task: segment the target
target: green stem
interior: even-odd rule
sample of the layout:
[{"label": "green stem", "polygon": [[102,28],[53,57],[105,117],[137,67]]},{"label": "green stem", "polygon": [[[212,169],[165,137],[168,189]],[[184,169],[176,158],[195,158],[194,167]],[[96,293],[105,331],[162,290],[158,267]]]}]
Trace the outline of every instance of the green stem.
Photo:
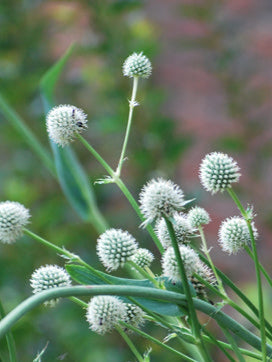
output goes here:
[{"label": "green stem", "polygon": [[[210,343],[212,343],[218,347],[226,356],[230,361],[235,362],[234,358],[226,351],[225,346],[224,346],[205,328],[203,328],[203,330],[205,333],[210,339]],[[204,336],[203,337],[204,339]]]},{"label": "green stem", "polygon": [[131,325],[124,322],[120,322],[120,324],[147,339],[163,348],[173,353],[187,361],[194,362],[196,362],[197,361],[184,354],[165,344],[159,340],[153,337],[137,328]]},{"label": "green stem", "polygon": [[125,341],[139,362],[144,362],[144,360],[140,353],[138,351],[136,347],[133,343],[129,337],[120,326],[116,325],[115,328],[119,333]]},{"label": "green stem", "polygon": [[48,152],[36,137],[20,116],[14,111],[3,97],[4,96],[0,95],[0,108],[5,117],[7,118],[15,129],[15,130],[19,132],[22,137],[27,143],[30,147],[38,156],[48,169],[52,175],[56,177],[56,172],[54,163]]},{"label": "green stem", "polygon": [[[0,338],[2,338],[11,327],[25,314],[37,306],[49,300],[63,297],[78,296],[111,295],[127,296],[136,297],[140,297],[171,302],[183,306],[187,306],[187,303],[185,295],[169,291],[145,287],[121,285],[101,285],[97,286],[90,285],[88,286],[76,286],[53,288],[34,295],[24,301],[15,308],[0,321]],[[260,351],[261,349],[261,343],[260,338],[255,335],[229,316],[210,304],[198,299],[193,298],[193,303],[195,308],[214,319],[219,324],[230,330],[236,335],[255,348]],[[267,344],[268,357],[272,357],[272,346]]]},{"label": "green stem", "polygon": [[[126,197],[135,211],[139,217],[141,221],[144,221],[144,218],[141,212],[138,204],[132,195],[123,182],[116,174],[114,171],[108,164],[90,144],[79,134],[77,136],[82,143],[86,148],[96,159],[104,168],[108,173],[112,180],[120,189]],[[164,253],[164,249],[150,224],[146,228],[161,253]]]},{"label": "green stem", "polygon": [[[10,362],[17,362],[16,350],[15,343],[13,336],[11,331],[9,331],[6,335],[6,340],[9,353],[9,356]],[[0,300],[0,317],[2,320],[5,316],[5,312],[2,304]]]},{"label": "green stem", "polygon": [[120,159],[116,170],[116,174],[119,178],[120,177],[123,163],[124,162],[127,145],[131,127],[133,114],[134,107],[137,105],[136,100],[136,96],[139,78],[137,77],[133,77],[133,83],[132,96],[130,101],[129,102],[129,112],[127,126],[124,140],[123,144]]},{"label": "green stem", "polygon": [[[272,280],[262,264],[260,263],[259,262],[260,268],[260,269],[270,286],[272,287]],[[254,260],[254,257],[252,252],[248,246],[246,246],[248,245],[244,246],[244,248],[250,257]]]},{"label": "green stem", "polygon": [[[219,269],[217,267],[216,270],[219,276],[225,284],[229,286],[235,293],[248,307],[259,319],[259,312],[257,308],[255,306],[243,293],[224,273]],[[207,266],[211,267],[209,262],[201,253],[198,254],[200,258]],[[270,331],[270,334],[272,334],[272,327],[270,323],[266,320],[265,321],[266,328]],[[223,295],[220,296],[223,298]]]},{"label": "green stem", "polygon": [[153,284],[158,288],[160,288],[160,283],[155,279],[148,274],[147,271],[146,271],[138,265],[132,261],[128,261],[127,264],[139,272],[142,276],[146,278]]},{"label": "green stem", "polygon": [[260,268],[255,240],[252,228],[251,221],[248,216],[238,197],[232,188],[228,188],[228,192],[231,197],[236,204],[247,224],[250,236],[254,262],[255,266],[257,283],[258,294],[259,310],[259,316],[261,328],[260,329],[261,334],[262,346],[263,362],[267,361],[266,360],[266,340],[265,327],[264,306],[263,295]]},{"label": "green stem", "polygon": [[206,362],[211,360],[205,348],[201,335],[200,326],[194,306],[190,288],[185,269],[181,256],[177,240],[176,239],[174,228],[170,220],[166,217],[164,217],[167,227],[171,240],[172,246],[174,250],[176,259],[178,264],[179,272],[181,277],[182,283],[186,297],[188,303],[189,315],[191,319],[192,327],[192,333],[196,339],[196,343],[199,348],[202,356]]},{"label": "green stem", "polygon": [[202,243],[202,250],[206,256],[210,264],[212,270],[217,281],[219,289],[222,295],[223,295],[227,296],[221,280],[219,277],[214,264],[210,256],[204,232],[202,227],[200,225],[198,229],[199,231]]},{"label": "green stem", "polygon": [[233,350],[235,353],[236,357],[238,357],[239,362],[245,362],[245,360],[242,354],[239,349],[235,340],[229,331],[225,328],[221,326],[220,326],[222,330],[228,341],[233,348]]}]

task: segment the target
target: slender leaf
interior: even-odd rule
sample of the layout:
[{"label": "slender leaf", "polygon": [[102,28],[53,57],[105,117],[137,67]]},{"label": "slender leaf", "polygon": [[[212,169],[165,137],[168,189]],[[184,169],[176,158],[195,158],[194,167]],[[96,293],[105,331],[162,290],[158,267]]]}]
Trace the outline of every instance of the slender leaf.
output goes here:
[{"label": "slender leaf", "polygon": [[[101,285],[105,283],[105,278],[110,283],[116,285],[122,285],[144,287],[149,287],[154,288],[154,285],[150,281],[146,279],[142,280],[134,279],[121,278],[109,275],[99,271],[95,272],[101,275],[101,279],[95,274],[90,270],[82,266],[71,264],[67,264],[66,268],[72,279],[81,284],[86,285]],[[175,304],[140,297],[136,297],[135,300],[153,312],[163,315],[174,316],[183,316],[184,314],[179,306]],[[181,283],[173,285],[168,279],[164,278],[164,284],[167,290],[174,291],[179,293],[183,293],[183,289]],[[126,302],[130,302],[128,298],[124,297],[119,297]]]},{"label": "slender leaf", "polygon": [[[59,181],[64,193],[68,200],[83,220],[90,220],[99,233],[104,232],[107,227],[107,224],[97,207],[95,197],[90,182],[87,177],[87,176],[70,146],[66,146],[65,148],[61,148],[52,142],[51,145],[54,155],[57,173]],[[43,98],[45,111],[46,113],[54,106],[54,92],[58,81],[62,73],[67,62],[72,54],[75,46],[72,44],[65,53],[47,72],[43,77],[40,84],[42,96]]]}]

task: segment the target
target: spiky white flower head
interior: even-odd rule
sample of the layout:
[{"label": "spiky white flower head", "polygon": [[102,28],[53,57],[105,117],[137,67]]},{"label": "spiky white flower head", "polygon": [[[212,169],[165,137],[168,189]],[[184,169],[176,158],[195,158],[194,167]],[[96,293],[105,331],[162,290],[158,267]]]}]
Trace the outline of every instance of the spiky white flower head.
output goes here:
[{"label": "spiky white flower head", "polygon": [[188,222],[190,223],[191,227],[196,228],[200,227],[200,226],[208,224],[210,221],[210,217],[207,211],[204,209],[200,207],[192,207],[194,208],[190,209],[187,215]]},{"label": "spiky white flower head", "polygon": [[[162,259],[162,263],[163,275],[169,279],[174,282],[181,281],[181,278],[178,265],[173,247],[169,247],[163,255]],[[183,262],[187,277],[190,278],[194,274],[196,265],[199,261],[199,258],[195,251],[189,247],[185,245],[179,245],[180,255],[181,253],[181,258]]]},{"label": "spiky white flower head", "polygon": [[[195,273],[197,274],[203,279],[207,282],[212,285],[216,284],[216,280],[214,275],[211,269],[200,260],[196,263],[195,269]],[[205,285],[200,282],[196,277],[194,274],[190,279],[190,280],[194,287],[198,296],[202,298],[207,299],[207,293],[206,295]]]},{"label": "spiky white flower head", "polygon": [[214,194],[220,191],[222,192],[228,188],[231,187],[232,183],[238,182],[241,174],[239,172],[240,169],[235,160],[231,157],[225,154],[217,152],[213,152],[205,156],[201,163],[200,168],[200,180],[204,188]]},{"label": "spiky white flower head", "polygon": [[9,201],[0,202],[0,242],[10,244],[15,242],[18,238],[22,236],[23,232],[23,228],[28,224],[30,216],[29,210],[24,207],[24,206],[17,202]]},{"label": "spiky white flower head", "polygon": [[[54,265],[45,265],[47,266],[42,266],[34,271],[32,275],[30,280],[30,284],[33,289],[33,293],[36,294],[48,289],[60,287],[71,286],[71,280],[69,275],[64,268]],[[44,303],[44,304],[54,306],[58,300],[57,299],[51,300]]]},{"label": "spiky white flower head", "polygon": [[162,218],[163,216],[170,217],[177,211],[181,210],[184,204],[184,196],[183,192],[178,185],[169,180],[164,180],[162,177],[157,179],[153,179],[146,184],[142,189],[139,200],[140,204],[140,208],[146,220],[143,224],[143,226],[153,221],[158,218]]},{"label": "spiky white flower head", "polygon": [[[228,252],[230,254],[235,254],[241,249],[245,246],[250,244],[250,235],[246,221],[241,217],[235,216],[225,220],[221,225],[219,231],[219,243],[224,251]],[[254,237],[257,240],[258,233],[254,223],[251,223],[253,231]]]},{"label": "spiky white flower head", "polygon": [[142,52],[140,53],[134,53],[128,57],[125,61],[123,65],[123,72],[124,76],[133,77],[137,77],[148,78],[151,74],[152,70],[152,66],[150,61]]},{"label": "spiky white flower head", "polygon": [[143,325],[144,323],[144,318],[145,314],[143,310],[139,307],[133,304],[127,303],[125,303],[125,319],[124,317],[123,321],[137,328]]},{"label": "spiky white flower head", "polygon": [[152,253],[147,249],[143,248],[139,248],[136,252],[131,258],[131,262],[132,261],[136,264],[142,268],[147,267],[149,267],[154,259],[154,257]]},{"label": "spiky white flower head", "polygon": [[119,229],[109,229],[101,235],[98,240],[97,248],[97,252],[100,260],[107,270],[116,270],[119,266],[123,267],[124,265],[133,254],[135,254],[138,248],[138,244],[133,236],[126,231]]},{"label": "spiky white flower head", "polygon": [[126,308],[125,304],[118,298],[114,296],[105,296],[101,295],[92,298],[88,305],[86,316],[88,323],[89,321],[90,329],[99,334],[104,334],[111,331],[119,322],[120,320],[124,320],[126,315]]},{"label": "spiky white flower head", "polygon": [[85,129],[87,128],[87,115],[80,109],[74,106],[70,105],[59,105],[50,110],[46,117],[47,131],[53,142],[60,146],[64,147],[74,140],[77,134],[81,133]]},{"label": "spiky white flower head", "polygon": [[[178,243],[186,244],[190,243],[190,239],[189,238],[193,235],[194,229],[192,228],[185,215],[176,213],[173,216],[173,221],[174,219],[173,225],[176,237]],[[156,233],[161,243],[165,249],[172,245],[171,240],[166,223],[164,219],[161,219],[157,222],[156,227]]]}]

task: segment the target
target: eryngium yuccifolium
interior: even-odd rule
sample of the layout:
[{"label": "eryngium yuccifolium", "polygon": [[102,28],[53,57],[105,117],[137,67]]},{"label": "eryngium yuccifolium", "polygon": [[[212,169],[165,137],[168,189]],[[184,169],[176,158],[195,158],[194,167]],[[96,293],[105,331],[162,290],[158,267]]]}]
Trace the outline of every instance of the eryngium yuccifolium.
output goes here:
[{"label": "eryngium yuccifolium", "polygon": [[137,77],[148,78],[151,74],[152,70],[152,66],[150,60],[144,55],[142,53],[134,53],[128,57],[125,61],[123,65],[123,72],[124,76],[133,77]]},{"label": "eryngium yuccifolium", "polygon": [[184,196],[183,192],[180,187],[175,184],[172,181],[159,178],[157,179],[153,179],[146,184],[143,188],[140,194],[140,200],[139,198],[141,212],[142,212],[146,220],[143,224],[144,226],[158,218],[162,218],[164,216],[168,217],[173,216],[174,213],[181,210],[184,204]]},{"label": "eryngium yuccifolium", "polygon": [[147,267],[149,267],[154,259],[154,257],[152,253],[147,249],[143,248],[139,248],[136,252],[131,258],[131,262],[132,261],[136,264],[142,268]]},{"label": "eryngium yuccifolium", "polygon": [[118,324],[120,320],[124,320],[126,315],[126,308],[125,304],[121,300],[114,296],[105,296],[97,296],[92,298],[88,305],[86,317],[90,325],[90,329],[99,334],[104,334],[110,331]]},{"label": "eryngium yuccifolium", "polygon": [[135,254],[138,248],[138,245],[134,237],[127,232],[120,229],[109,229],[101,235],[98,240],[97,248],[97,252],[100,260],[107,270],[116,270],[119,266],[123,267],[124,265],[133,254]]},{"label": "eryngium yuccifolium", "polygon": [[47,130],[50,138],[53,142],[62,147],[68,145],[72,141],[73,141],[77,134],[81,133],[85,129],[87,128],[87,117],[83,110],[71,105],[59,105],[50,110],[46,117]]},{"label": "eryngium yuccifolium", "polygon": [[223,191],[228,188],[231,187],[232,183],[238,182],[240,177],[239,168],[236,161],[233,160],[233,158],[225,154],[217,152],[213,152],[205,156],[201,163],[200,168],[200,180],[204,188],[214,194],[219,191]]},{"label": "eryngium yuccifolium", "polygon": [[[71,286],[71,280],[69,275],[64,268],[54,265],[47,265],[39,268],[34,271],[32,275],[30,280],[30,284],[33,289],[33,293],[36,294],[48,289],[60,287]],[[57,300],[52,300],[44,303],[53,306]]]},{"label": "eryngium yuccifolium", "polygon": [[30,216],[29,210],[19,203],[10,201],[6,201],[4,202],[0,202],[0,242],[10,244],[16,241],[20,237],[22,236],[23,232],[23,228],[28,224]]},{"label": "eryngium yuccifolium", "polygon": [[137,328],[143,325],[144,323],[144,318],[145,314],[143,310],[139,307],[133,304],[127,303],[125,303],[125,316],[123,320],[124,322],[129,324]]},{"label": "eryngium yuccifolium", "polygon": [[[250,235],[246,221],[241,217],[236,216],[226,219],[221,225],[219,231],[219,243],[224,251],[228,252],[230,254],[236,254],[239,250],[245,246],[250,244]],[[258,237],[258,233],[255,227],[253,222],[252,225],[253,232],[255,239]]]},{"label": "eryngium yuccifolium", "polygon": [[210,217],[207,211],[204,209],[200,207],[195,207],[191,209],[190,209],[187,215],[188,222],[189,222],[192,228],[197,228],[203,225],[205,225],[209,223],[210,221]]},{"label": "eryngium yuccifolium", "polygon": [[[191,226],[186,217],[186,216],[181,214],[175,213],[173,217],[174,221],[173,225],[175,233],[176,238],[178,243],[186,244],[190,242],[190,241],[189,237],[193,235],[194,230]],[[166,223],[164,219],[161,219],[157,222],[156,227],[156,233],[161,243],[165,249],[172,245],[171,240]]]},{"label": "eryngium yuccifolium", "polygon": [[[178,265],[173,247],[169,247],[163,255],[162,259],[162,263],[163,275],[169,278],[173,282],[181,281],[181,278]],[[180,245],[179,247],[181,258],[183,262],[187,277],[190,278],[194,274],[196,265],[199,261],[199,258],[195,251],[189,247],[184,245]]]}]

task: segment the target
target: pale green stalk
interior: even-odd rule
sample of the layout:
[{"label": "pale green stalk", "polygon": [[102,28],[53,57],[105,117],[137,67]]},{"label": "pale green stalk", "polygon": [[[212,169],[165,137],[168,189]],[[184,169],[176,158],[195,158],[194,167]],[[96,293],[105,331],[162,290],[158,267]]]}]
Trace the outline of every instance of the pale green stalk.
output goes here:
[{"label": "pale green stalk", "polygon": [[129,102],[129,112],[127,126],[124,140],[123,144],[120,158],[116,171],[116,177],[120,177],[123,164],[125,157],[126,150],[129,137],[132,121],[134,107],[137,105],[136,98],[139,77],[133,77],[133,87],[131,100]]},{"label": "pale green stalk", "polygon": [[138,351],[136,347],[133,343],[129,337],[120,326],[116,325],[115,328],[119,333],[125,341],[129,347],[132,352],[135,356],[139,362],[144,362],[144,358],[142,356]]},{"label": "pale green stalk", "polygon": [[132,261],[128,261],[127,264],[131,266],[133,268],[144,277],[146,278],[153,284],[158,288],[160,288],[160,283],[154,278],[150,276],[148,272],[144,270],[145,269],[141,267]]},{"label": "pale green stalk", "polygon": [[[271,288],[272,286],[272,280],[271,278],[261,263],[259,263],[261,272],[262,272],[267,281],[270,286]],[[244,248],[248,254],[253,260],[254,262],[254,256],[250,248],[246,245],[245,244]]]},{"label": "pale green stalk", "polygon": [[[10,362],[17,362],[16,350],[15,343],[13,336],[11,331],[9,331],[6,335],[6,340],[9,353],[9,356]],[[0,300],[0,319],[3,319],[5,315],[5,312],[2,304]]]},{"label": "pale green stalk", "polygon": [[260,268],[257,251],[256,244],[252,228],[251,222],[246,211],[242,205],[238,197],[232,188],[228,188],[228,192],[231,197],[236,204],[247,224],[250,236],[254,262],[255,266],[257,283],[258,293],[259,315],[261,328],[260,329],[261,334],[262,346],[263,362],[266,362],[266,340],[265,327],[264,306],[263,295],[261,277]]}]

